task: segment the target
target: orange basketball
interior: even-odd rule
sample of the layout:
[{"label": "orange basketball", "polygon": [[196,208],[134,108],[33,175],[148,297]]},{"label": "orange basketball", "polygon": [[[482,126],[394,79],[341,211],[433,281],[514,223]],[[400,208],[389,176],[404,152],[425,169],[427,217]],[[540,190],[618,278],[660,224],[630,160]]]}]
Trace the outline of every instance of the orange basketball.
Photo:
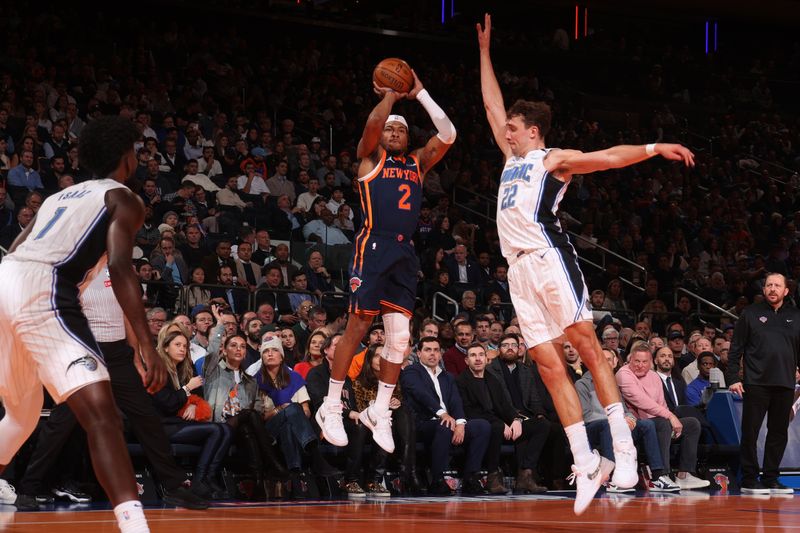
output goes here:
[{"label": "orange basketball", "polygon": [[381,61],[375,68],[373,72],[373,81],[380,87],[388,88],[401,93],[405,93],[410,91],[414,84],[414,77],[410,66],[404,60],[397,58],[388,58]]}]

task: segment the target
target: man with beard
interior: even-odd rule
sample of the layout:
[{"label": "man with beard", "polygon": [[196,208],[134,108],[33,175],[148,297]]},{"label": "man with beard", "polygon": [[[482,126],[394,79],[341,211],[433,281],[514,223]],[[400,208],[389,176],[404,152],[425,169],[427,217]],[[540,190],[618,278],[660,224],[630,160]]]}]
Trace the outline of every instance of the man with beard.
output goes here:
[{"label": "man with beard", "polygon": [[486,371],[498,381],[504,395],[516,412],[515,419],[520,421],[520,432],[517,438],[505,439],[514,441],[518,470],[516,476],[515,493],[545,493],[547,488],[538,484],[534,476],[541,453],[550,433],[551,425],[545,416],[545,412],[535,387],[531,368],[519,363],[519,338],[514,334],[507,334],[502,336],[499,343],[501,354],[487,365]]},{"label": "man with beard", "polygon": [[[778,481],[779,468],[788,439],[788,427],[794,394],[796,373],[799,365],[798,352],[800,345],[800,310],[784,301],[788,293],[785,275],[773,273],[766,276],[763,292],[765,301],[747,307],[736,323],[729,355],[727,376],[730,391],[743,397],[742,434],[740,450],[743,477],[741,487],[742,493],[759,494],[792,494],[792,490]],[[768,429],[764,447],[763,473],[758,480],[757,439],[765,414],[768,418]],[[743,382],[738,375],[742,357],[744,361]]]},{"label": "man with beard", "polygon": [[261,331],[263,324],[259,318],[255,317],[250,319],[246,324],[244,330],[247,342],[247,346],[245,358],[242,363],[242,368],[248,368],[253,364],[261,360],[260,359]]}]

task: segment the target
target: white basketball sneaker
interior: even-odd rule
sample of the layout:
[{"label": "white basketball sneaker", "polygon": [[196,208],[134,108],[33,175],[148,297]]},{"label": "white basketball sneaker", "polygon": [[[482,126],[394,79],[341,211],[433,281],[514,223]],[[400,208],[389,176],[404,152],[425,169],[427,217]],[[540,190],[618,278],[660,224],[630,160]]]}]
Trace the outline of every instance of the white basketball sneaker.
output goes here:
[{"label": "white basketball sneaker", "polygon": [[639,480],[638,471],[637,450],[633,443],[628,443],[620,448],[614,447],[615,468],[613,473],[612,484],[621,488],[631,488],[635,487]]},{"label": "white basketball sneaker", "polygon": [[574,465],[572,467],[572,474],[567,478],[571,484],[576,484],[576,497],[574,507],[574,513],[578,515],[582,514],[591,502],[599,489],[608,479],[615,466],[614,462],[600,456],[596,449],[593,453],[596,459],[591,467],[585,470],[580,469]]},{"label": "white basketball sneaker", "polygon": [[341,401],[329,401],[326,396],[322,404],[315,414],[315,419],[322,431],[324,439],[334,446],[343,447],[348,445],[348,438],[343,425],[342,415],[343,407]]},{"label": "white basketball sneaker", "polygon": [[388,410],[383,413],[378,412],[373,405],[371,405],[359,414],[359,420],[368,428],[372,431],[374,441],[384,450],[388,453],[392,454],[395,448],[392,434],[391,421],[391,412]]}]

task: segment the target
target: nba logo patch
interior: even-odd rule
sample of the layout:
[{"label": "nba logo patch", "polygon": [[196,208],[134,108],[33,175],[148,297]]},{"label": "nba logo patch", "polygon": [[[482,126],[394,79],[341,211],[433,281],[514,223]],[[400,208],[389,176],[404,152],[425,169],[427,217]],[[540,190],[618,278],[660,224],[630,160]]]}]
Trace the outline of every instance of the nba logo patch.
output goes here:
[{"label": "nba logo patch", "polygon": [[362,280],[358,277],[355,277],[355,276],[350,279],[349,284],[351,292],[355,292],[361,285],[362,284]]},{"label": "nba logo patch", "polygon": [[764,316],[763,316],[759,318],[759,321],[762,323],[766,323],[768,319]]}]

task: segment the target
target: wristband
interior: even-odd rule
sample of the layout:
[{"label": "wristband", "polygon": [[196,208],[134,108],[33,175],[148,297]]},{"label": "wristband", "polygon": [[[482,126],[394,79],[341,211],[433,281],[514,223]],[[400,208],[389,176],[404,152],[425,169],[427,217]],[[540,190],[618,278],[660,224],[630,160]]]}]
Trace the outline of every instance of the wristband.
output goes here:
[{"label": "wristband", "polygon": [[652,144],[647,144],[645,147],[647,155],[651,156],[655,155],[656,151],[655,150],[656,143],[650,143]]}]

